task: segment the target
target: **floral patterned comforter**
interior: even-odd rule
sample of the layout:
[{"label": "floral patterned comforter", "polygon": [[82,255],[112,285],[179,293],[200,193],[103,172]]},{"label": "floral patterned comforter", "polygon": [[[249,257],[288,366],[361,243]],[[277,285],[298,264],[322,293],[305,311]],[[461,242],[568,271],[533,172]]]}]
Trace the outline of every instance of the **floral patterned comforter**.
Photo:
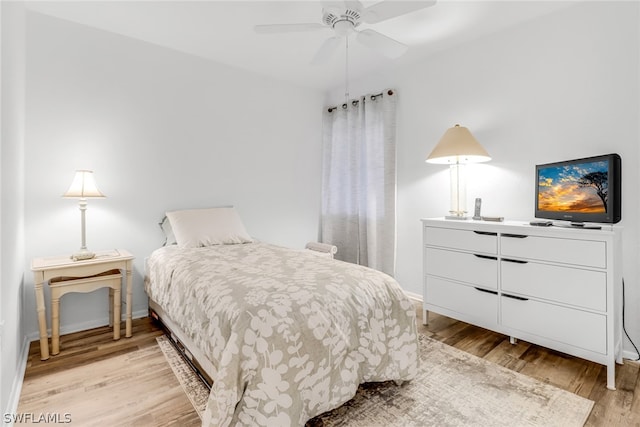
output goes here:
[{"label": "floral patterned comforter", "polygon": [[149,280],[146,286],[147,293],[208,357],[217,371],[203,420],[204,426],[252,425],[303,426],[308,419],[339,406],[354,396],[359,384],[364,382],[413,379],[417,371],[418,358],[415,309],[395,280],[375,270],[316,255],[307,250],[294,250],[258,242],[254,243],[193,248],[163,247],[153,252],[148,261]]}]

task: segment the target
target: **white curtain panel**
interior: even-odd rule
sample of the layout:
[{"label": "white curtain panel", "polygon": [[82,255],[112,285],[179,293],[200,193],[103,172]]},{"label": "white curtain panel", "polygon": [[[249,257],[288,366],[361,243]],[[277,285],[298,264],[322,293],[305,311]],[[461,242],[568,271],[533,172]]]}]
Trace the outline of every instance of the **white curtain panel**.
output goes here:
[{"label": "white curtain panel", "polygon": [[393,276],[395,268],[396,234],[396,91],[386,90],[380,95],[367,95],[337,107],[330,112],[326,108],[323,117],[323,177],[322,184],[321,241],[338,247],[337,259],[371,267]]}]

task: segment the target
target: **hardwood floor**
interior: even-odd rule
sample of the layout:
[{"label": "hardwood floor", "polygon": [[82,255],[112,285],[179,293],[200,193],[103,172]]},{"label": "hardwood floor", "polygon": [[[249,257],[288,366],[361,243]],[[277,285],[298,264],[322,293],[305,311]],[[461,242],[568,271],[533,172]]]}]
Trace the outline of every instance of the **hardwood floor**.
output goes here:
[{"label": "hardwood floor", "polygon": [[[67,413],[73,426],[200,426],[200,420],[161,352],[156,347],[156,337],[164,333],[148,318],[133,320],[133,337],[124,339],[124,330],[120,340],[114,342],[112,328],[104,327],[67,335],[61,337],[61,352],[46,361],[40,361],[39,341],[31,342],[24,382],[18,406],[18,414],[57,414],[62,421]],[[44,423],[31,423],[38,426]]]},{"label": "hardwood floor", "polygon": [[[35,414],[46,413],[71,414],[72,425],[151,426],[177,425],[182,426],[196,426],[201,423],[162,355],[152,357],[144,351],[155,347],[155,338],[163,332],[148,318],[134,320],[133,337],[112,341],[112,331],[106,327],[68,335],[61,337],[61,353],[44,362],[39,359],[39,341],[32,342],[18,412]],[[515,345],[510,344],[508,337],[439,315],[430,313],[428,326],[419,325],[419,330],[434,339],[521,373],[595,401],[595,406],[585,426],[640,426],[640,365],[636,362],[627,361],[616,370],[616,391],[606,390],[606,369],[600,365],[520,341]],[[131,360],[134,352],[142,360]]]}]

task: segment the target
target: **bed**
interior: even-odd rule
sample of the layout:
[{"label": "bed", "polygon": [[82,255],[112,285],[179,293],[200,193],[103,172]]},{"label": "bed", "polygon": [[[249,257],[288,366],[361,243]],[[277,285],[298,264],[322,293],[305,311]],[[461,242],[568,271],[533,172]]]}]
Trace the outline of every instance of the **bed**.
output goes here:
[{"label": "bed", "polygon": [[[353,397],[360,383],[393,380],[400,382],[410,380],[417,374],[418,355],[415,308],[395,280],[375,270],[316,255],[314,251],[285,248],[254,240],[246,234],[233,208],[215,208],[211,219],[202,220],[203,210],[167,212],[177,242],[155,250],[148,259],[145,285],[151,311],[165,323],[203,373],[213,381],[202,424],[208,426],[251,425],[301,426],[311,418],[341,405]],[[182,228],[186,223],[190,232],[186,237]]]}]

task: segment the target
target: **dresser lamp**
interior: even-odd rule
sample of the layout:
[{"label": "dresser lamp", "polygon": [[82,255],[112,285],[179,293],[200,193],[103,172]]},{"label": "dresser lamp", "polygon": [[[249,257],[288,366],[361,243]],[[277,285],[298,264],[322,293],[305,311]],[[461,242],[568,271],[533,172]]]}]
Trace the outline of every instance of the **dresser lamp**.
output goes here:
[{"label": "dresser lamp", "polygon": [[95,253],[88,250],[86,246],[85,217],[85,212],[87,208],[87,198],[105,198],[105,196],[97,189],[94,178],[93,172],[88,170],[77,170],[71,185],[67,191],[62,197],[69,198],[79,199],[79,207],[81,214],[81,249],[70,257],[75,261],[82,260],[91,259],[95,257]]},{"label": "dresser lamp", "polygon": [[449,212],[451,214],[444,217],[447,219],[464,220],[470,218],[466,216],[466,183],[465,164],[489,161],[491,158],[487,152],[473,136],[467,128],[458,124],[447,130],[433,150],[426,159],[426,163],[441,164],[446,164],[450,165],[450,191],[451,203]]}]

